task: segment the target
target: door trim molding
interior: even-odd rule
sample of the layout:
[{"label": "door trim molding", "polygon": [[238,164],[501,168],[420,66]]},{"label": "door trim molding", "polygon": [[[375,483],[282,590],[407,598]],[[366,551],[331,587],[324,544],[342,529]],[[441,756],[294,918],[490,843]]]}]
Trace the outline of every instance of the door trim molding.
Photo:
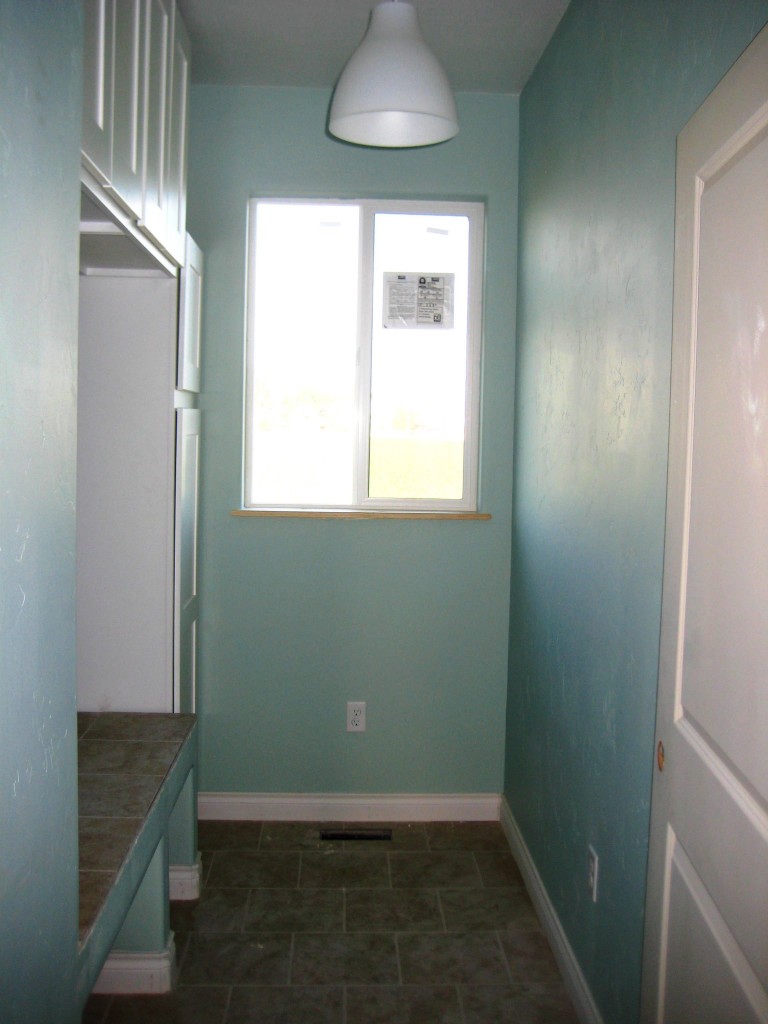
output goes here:
[{"label": "door trim molding", "polygon": [[521,832],[506,799],[501,798],[500,823],[522,874],[529,894],[544,931],[549,941],[569,995],[572,1000],[578,1017],[582,1024],[603,1024],[603,1019],[579,963]]}]

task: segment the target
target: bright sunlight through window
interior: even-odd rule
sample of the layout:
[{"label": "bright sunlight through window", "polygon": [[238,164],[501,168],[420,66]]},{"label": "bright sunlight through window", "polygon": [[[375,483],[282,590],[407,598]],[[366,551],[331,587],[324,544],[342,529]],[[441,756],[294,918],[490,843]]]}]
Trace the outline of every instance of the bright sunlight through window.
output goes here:
[{"label": "bright sunlight through window", "polygon": [[483,229],[482,204],[351,201],[252,200],[249,205],[249,277],[247,326],[244,507],[249,509],[355,511],[476,511],[477,504],[478,425]]}]

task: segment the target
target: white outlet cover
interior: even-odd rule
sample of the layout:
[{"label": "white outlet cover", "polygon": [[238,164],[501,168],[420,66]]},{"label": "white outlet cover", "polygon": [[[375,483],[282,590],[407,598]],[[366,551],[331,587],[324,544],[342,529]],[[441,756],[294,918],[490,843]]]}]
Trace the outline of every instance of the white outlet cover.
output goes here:
[{"label": "white outlet cover", "polygon": [[354,732],[362,732],[366,731],[366,702],[362,701],[351,701],[347,703],[347,731]]}]

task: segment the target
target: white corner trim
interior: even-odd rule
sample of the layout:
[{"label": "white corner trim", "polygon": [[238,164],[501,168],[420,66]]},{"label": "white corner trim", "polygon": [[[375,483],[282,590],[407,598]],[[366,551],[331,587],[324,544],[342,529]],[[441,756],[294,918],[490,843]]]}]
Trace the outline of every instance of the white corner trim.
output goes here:
[{"label": "white corner trim", "polygon": [[176,901],[188,901],[200,899],[202,884],[202,865],[200,852],[198,852],[196,862],[191,865],[169,865],[169,899]]},{"label": "white corner trim", "polygon": [[172,991],[175,986],[177,972],[174,936],[172,932],[165,950],[156,952],[139,952],[111,951],[92,990],[100,994],[160,994]]},{"label": "white corner trim", "polygon": [[522,835],[506,800],[501,798],[500,822],[522,874],[543,928],[549,940],[566,986],[581,1024],[603,1024],[602,1018],[580,966]]},{"label": "white corner trim", "polygon": [[201,792],[198,796],[198,817],[202,820],[301,821],[359,822],[368,821],[389,822],[430,821],[499,821],[501,795],[492,793],[466,794],[348,794],[234,793]]}]

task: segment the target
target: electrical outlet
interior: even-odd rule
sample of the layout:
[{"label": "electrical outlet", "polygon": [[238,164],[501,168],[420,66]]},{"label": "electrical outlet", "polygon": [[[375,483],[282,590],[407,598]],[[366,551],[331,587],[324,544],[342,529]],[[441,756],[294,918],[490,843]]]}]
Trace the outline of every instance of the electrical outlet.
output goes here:
[{"label": "electrical outlet", "polygon": [[599,862],[598,854],[591,845],[588,848],[588,885],[590,892],[592,901],[596,904],[598,897],[598,884]]},{"label": "electrical outlet", "polygon": [[362,732],[366,731],[366,702],[362,701],[349,701],[347,704],[347,731],[354,732]]}]

